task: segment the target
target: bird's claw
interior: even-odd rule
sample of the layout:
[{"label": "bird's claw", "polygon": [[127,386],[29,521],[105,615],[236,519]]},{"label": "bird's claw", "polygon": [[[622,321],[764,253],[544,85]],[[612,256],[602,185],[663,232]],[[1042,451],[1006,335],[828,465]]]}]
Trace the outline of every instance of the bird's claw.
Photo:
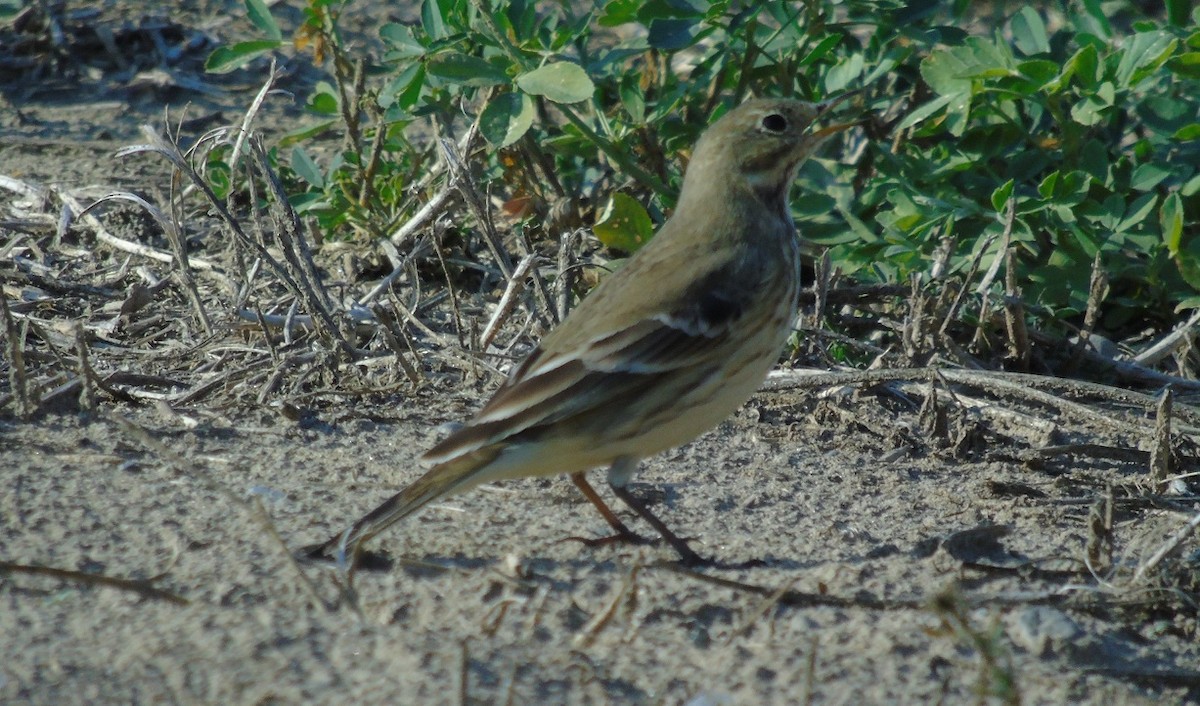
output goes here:
[{"label": "bird's claw", "polygon": [[696,553],[687,546],[686,542],[694,538],[677,538],[673,541],[667,538],[649,538],[630,531],[628,532],[618,532],[602,537],[592,537],[570,536],[562,538],[555,543],[572,542],[578,542],[590,548],[602,547],[614,544],[621,543],[645,546],[665,542],[671,545],[679,555],[679,560],[682,565],[691,567],[714,564],[714,562]]},{"label": "bird's claw", "polygon": [[627,532],[616,532],[607,536],[592,538],[593,537],[570,536],[559,539],[558,543],[571,541],[580,543],[590,548],[601,547],[619,543],[639,545],[650,545],[656,541],[628,530]]}]

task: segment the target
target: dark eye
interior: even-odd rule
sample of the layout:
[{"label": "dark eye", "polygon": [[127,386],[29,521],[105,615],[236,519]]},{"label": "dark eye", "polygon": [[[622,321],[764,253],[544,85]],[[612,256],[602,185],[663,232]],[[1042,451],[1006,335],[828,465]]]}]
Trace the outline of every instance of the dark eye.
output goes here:
[{"label": "dark eye", "polygon": [[773,133],[780,133],[787,129],[788,125],[787,119],[783,116],[779,114],[769,114],[762,118],[761,125],[764,130]]}]

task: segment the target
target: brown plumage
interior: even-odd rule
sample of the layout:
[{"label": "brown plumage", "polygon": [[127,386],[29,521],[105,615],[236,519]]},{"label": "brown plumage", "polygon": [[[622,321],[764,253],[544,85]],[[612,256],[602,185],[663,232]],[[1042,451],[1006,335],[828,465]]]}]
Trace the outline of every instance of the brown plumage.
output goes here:
[{"label": "brown plumage", "polygon": [[549,333],[470,422],[428,451],[421,460],[430,470],[342,533],[309,550],[311,554],[352,551],[379,532],[437,499],[500,479],[569,473],[619,532],[629,533],[583,480],[583,471],[606,465],[614,492],[667,539],[686,562],[701,560],[624,488],[639,460],[690,440],[716,425],[750,397],[777,359],[796,313],[799,285],[799,252],[787,196],[798,167],[827,134],[846,126],[810,131],[809,126],[830,106],[783,99],[753,99],[730,111],[706,131],[695,147],[676,210],[649,243],[596,287],[562,324]]}]

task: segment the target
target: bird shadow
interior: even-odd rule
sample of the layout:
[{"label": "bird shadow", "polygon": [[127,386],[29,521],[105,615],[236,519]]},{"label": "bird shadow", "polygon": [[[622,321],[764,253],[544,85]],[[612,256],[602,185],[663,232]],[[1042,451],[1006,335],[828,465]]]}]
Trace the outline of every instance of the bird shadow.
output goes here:
[{"label": "bird shadow", "polygon": [[[450,571],[478,571],[488,569],[503,561],[501,557],[490,556],[446,555],[427,555],[417,558],[396,556],[386,550],[360,550],[355,558],[354,571],[369,573],[388,573],[400,568],[409,575],[418,578],[432,578]],[[816,567],[820,562],[802,562],[793,558],[768,555],[763,557],[741,560],[706,558],[702,563],[692,563],[664,558],[650,563],[656,566],[675,566],[695,571],[712,570],[716,571],[799,570]],[[573,559],[559,559],[544,557],[534,557],[523,561],[523,569],[536,574],[552,573],[562,569],[587,569],[620,571],[630,557],[617,557],[605,558],[583,554]],[[332,557],[305,555],[298,552],[297,556],[305,563],[337,567],[339,563]],[[587,538],[568,537],[558,541],[583,540]],[[649,540],[648,544],[666,544],[658,540]]]}]

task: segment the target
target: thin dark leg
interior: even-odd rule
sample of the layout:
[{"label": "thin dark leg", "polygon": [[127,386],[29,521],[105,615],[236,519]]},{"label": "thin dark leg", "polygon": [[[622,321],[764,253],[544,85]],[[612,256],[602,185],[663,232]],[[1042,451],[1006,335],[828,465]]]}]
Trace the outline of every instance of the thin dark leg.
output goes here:
[{"label": "thin dark leg", "polygon": [[675,549],[683,564],[692,566],[710,563],[691,549],[686,542],[674,533],[638,499],[623,485],[619,486],[610,483],[613,493],[631,509],[650,525]]},{"label": "thin dark leg", "polygon": [[642,544],[648,542],[644,538],[630,530],[616,515],[612,509],[606,504],[597,492],[586,479],[585,473],[580,472],[569,474],[572,481],[580,491],[596,508],[605,520],[615,532],[615,536],[604,538],[599,542],[626,541]]}]

